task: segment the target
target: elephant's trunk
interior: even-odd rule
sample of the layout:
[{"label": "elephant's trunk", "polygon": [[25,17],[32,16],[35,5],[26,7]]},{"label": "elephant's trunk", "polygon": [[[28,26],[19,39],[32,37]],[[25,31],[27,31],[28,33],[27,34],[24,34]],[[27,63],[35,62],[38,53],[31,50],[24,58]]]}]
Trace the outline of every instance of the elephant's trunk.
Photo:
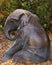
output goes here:
[{"label": "elephant's trunk", "polygon": [[17,36],[14,32],[13,34],[15,35],[11,36],[9,30],[5,30],[4,32],[7,38],[12,41],[13,39],[14,41],[17,37]]}]

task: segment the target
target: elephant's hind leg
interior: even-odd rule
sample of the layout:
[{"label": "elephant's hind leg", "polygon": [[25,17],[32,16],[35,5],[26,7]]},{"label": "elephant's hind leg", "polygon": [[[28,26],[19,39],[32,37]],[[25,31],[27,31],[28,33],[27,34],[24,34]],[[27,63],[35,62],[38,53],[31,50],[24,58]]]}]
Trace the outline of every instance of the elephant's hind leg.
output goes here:
[{"label": "elephant's hind leg", "polygon": [[15,54],[14,53],[13,60],[17,62],[22,62],[26,63],[27,62],[33,63],[37,63],[45,61],[46,58],[40,57],[39,55],[31,53],[27,51],[22,51],[24,50],[20,51]]},{"label": "elephant's hind leg", "polygon": [[21,51],[17,52],[13,57],[13,60],[17,62],[26,62],[30,61],[30,57],[32,56],[29,52],[25,51]]}]

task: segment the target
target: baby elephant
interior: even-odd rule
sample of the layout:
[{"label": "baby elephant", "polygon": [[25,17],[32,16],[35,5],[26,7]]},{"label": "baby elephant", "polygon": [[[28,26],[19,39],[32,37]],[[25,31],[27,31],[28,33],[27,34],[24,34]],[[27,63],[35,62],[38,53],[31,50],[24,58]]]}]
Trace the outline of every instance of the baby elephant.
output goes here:
[{"label": "baby elephant", "polygon": [[[37,62],[35,63],[40,62],[42,62],[48,60],[50,55],[50,43],[47,35],[39,22],[39,20],[37,16],[38,15],[33,14],[30,12],[26,10],[21,9],[17,9],[17,10],[13,12],[13,13],[9,15],[4,26],[4,32],[7,38],[11,40],[17,40],[15,42],[4,54],[3,60],[5,61],[12,58],[14,61],[21,62],[30,62],[34,63]],[[13,37],[10,36],[10,32],[14,30],[15,30],[15,29],[20,32],[17,32],[20,34],[16,35],[15,32]]]}]

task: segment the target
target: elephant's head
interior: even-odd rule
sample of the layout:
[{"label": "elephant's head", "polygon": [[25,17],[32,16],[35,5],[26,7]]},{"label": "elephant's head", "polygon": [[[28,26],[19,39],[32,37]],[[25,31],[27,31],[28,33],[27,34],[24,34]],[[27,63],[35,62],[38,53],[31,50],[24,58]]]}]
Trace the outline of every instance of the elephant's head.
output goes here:
[{"label": "elephant's head", "polygon": [[14,30],[16,30],[19,25],[19,21],[18,20],[11,19],[7,20],[7,21],[4,26],[4,32],[7,38],[11,40],[15,40],[17,36],[13,31],[13,36],[10,35],[10,33]]},{"label": "elephant's head", "polygon": [[[17,36],[16,32],[15,34],[14,32],[12,37],[10,34],[10,33],[18,28],[20,24],[21,20],[20,20],[23,15],[25,21],[25,17],[27,15],[29,15],[29,12],[25,10],[19,9],[18,9],[16,10],[7,17],[4,27],[4,32],[6,36],[9,40],[15,40]],[[23,19],[22,20],[23,22]],[[25,16],[24,16],[24,15],[25,15]]]}]

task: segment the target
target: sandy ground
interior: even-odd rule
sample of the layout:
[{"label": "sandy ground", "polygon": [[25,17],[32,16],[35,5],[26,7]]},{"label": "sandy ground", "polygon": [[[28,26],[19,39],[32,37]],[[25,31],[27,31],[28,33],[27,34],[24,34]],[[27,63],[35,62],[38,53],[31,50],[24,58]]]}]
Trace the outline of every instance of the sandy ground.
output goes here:
[{"label": "sandy ground", "polygon": [[[12,44],[12,41],[11,41],[6,38],[3,32],[0,31],[0,65],[52,65],[52,60],[49,60],[45,62],[42,62],[42,63],[37,63],[36,64],[34,63],[34,64],[31,63],[17,63],[17,62],[12,61],[12,59],[9,60],[5,62],[2,62],[2,57],[3,57],[3,54],[7,48],[9,48],[11,45]],[[51,41],[51,52],[52,52],[52,34],[49,34],[49,37]],[[51,55],[52,55],[52,54]],[[52,57],[52,56],[51,57]]]}]

